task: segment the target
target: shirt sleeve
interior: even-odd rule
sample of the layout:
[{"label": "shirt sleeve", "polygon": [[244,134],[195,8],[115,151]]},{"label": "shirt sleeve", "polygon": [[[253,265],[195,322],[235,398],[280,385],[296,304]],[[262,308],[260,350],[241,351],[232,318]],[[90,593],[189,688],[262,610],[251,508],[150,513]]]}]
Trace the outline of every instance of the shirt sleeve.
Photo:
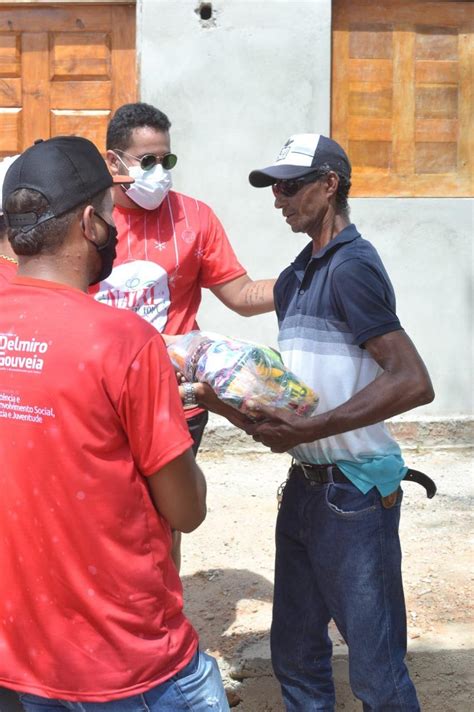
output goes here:
[{"label": "shirt sleeve", "polygon": [[217,217],[211,209],[201,203],[199,206],[200,212],[207,212],[207,216],[204,220],[203,230],[202,255],[200,274],[200,280],[201,286],[207,288],[230,281],[246,274],[246,270],[238,260],[222,225]]},{"label": "shirt sleeve", "polygon": [[395,310],[395,298],[392,286],[388,278],[379,268],[360,259],[354,258],[345,261],[336,267],[332,276],[332,284],[337,310],[343,314],[357,345],[362,346],[367,340],[402,328]]},{"label": "shirt sleeve", "polygon": [[139,471],[145,476],[150,476],[191,447],[192,441],[185,420],[175,374],[161,336],[157,335],[150,339],[134,359],[128,369],[119,400],[119,414],[129,442],[134,461]]}]

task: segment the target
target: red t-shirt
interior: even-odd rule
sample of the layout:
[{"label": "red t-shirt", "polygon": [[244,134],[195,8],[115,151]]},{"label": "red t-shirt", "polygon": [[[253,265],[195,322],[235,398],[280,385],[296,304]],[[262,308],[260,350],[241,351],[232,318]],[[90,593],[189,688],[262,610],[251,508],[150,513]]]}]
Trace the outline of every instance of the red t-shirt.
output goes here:
[{"label": "red t-shirt", "polygon": [[17,277],[2,289],[0,320],[0,685],[52,698],[103,702],[144,692],[172,676],[189,662],[197,647],[197,635],[183,614],[181,581],[170,557],[171,532],[169,524],[155,511],[145,480],[192,445],[185,422],[174,375],[162,339],[151,326],[133,314],[109,309],[78,290],[50,282]]},{"label": "red t-shirt", "polygon": [[4,255],[0,255],[0,287],[10,282],[17,272],[18,266],[17,264],[9,259],[7,259]]},{"label": "red t-shirt", "polygon": [[119,308],[132,310],[143,317],[159,331],[172,335],[186,333],[197,328],[196,316],[201,300],[201,289],[210,287],[230,281],[247,273],[238,261],[221,224],[215,214],[206,204],[172,190],[156,210],[132,209],[115,206],[114,218],[118,233],[117,257],[111,275],[91,291],[97,300]]}]

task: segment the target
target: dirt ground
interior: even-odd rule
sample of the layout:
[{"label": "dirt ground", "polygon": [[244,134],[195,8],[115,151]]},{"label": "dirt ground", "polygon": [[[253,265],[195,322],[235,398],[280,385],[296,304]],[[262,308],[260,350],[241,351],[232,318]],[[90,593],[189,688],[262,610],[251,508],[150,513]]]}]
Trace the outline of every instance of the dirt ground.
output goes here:
[{"label": "dirt ground", "polygon": [[[276,511],[276,489],[285,478],[289,460],[287,455],[227,453],[223,446],[220,452],[202,452],[198,459],[207,477],[209,513],[205,522],[196,532],[184,537],[182,573],[187,613],[200,634],[202,646],[217,657],[226,687],[238,712],[284,712],[278,685],[272,675],[269,648],[274,551],[273,536]],[[406,484],[402,515],[401,534],[404,553],[404,572],[408,617],[409,650],[408,662],[424,712],[471,712],[474,708],[472,679],[474,639],[469,599],[473,588],[472,550],[469,546],[469,535],[472,531],[471,507],[474,489],[472,451],[432,451],[404,454],[409,465],[432,475],[438,486],[438,493],[431,502],[425,498],[423,489],[414,484]],[[338,631],[333,627],[334,661],[338,711],[357,712],[362,707],[352,696],[348,682],[347,651]],[[20,712],[11,694],[0,690],[0,712]]]},{"label": "dirt ground", "polygon": [[[276,489],[285,478],[289,460],[288,455],[256,454],[232,454],[221,452],[202,452],[198,459],[207,478],[209,513],[205,522],[196,532],[184,537],[182,570],[187,613],[200,634],[202,646],[218,658],[225,683],[239,712],[284,712],[278,685],[272,675],[269,657],[269,630],[271,611],[274,545],[273,536],[276,511]],[[472,589],[472,551],[469,547],[473,485],[472,451],[449,450],[405,454],[409,465],[430,474],[438,484],[438,493],[432,501],[427,500],[421,487],[407,482],[402,513],[401,535],[404,554],[404,574],[409,630],[409,666],[418,691],[422,707],[426,712],[469,712],[474,709],[472,679],[474,638],[469,600]],[[348,682],[346,648],[337,630],[332,630],[338,711],[354,712],[363,708],[352,696]]]}]

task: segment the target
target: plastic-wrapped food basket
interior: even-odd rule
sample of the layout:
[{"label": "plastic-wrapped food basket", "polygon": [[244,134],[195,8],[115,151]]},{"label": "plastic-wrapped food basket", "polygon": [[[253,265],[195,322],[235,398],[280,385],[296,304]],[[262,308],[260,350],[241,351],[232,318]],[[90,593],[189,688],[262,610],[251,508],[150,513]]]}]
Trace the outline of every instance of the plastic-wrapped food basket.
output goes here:
[{"label": "plastic-wrapped food basket", "polygon": [[209,332],[192,331],[168,346],[168,352],[175,369],[181,372],[189,382],[199,381],[208,383],[221,400],[239,410],[243,410],[247,401],[251,400],[255,403],[291,410],[302,416],[311,416],[316,409],[318,397],[314,391],[303,383],[299,378],[285,367],[279,353],[270,347],[232,338]]}]

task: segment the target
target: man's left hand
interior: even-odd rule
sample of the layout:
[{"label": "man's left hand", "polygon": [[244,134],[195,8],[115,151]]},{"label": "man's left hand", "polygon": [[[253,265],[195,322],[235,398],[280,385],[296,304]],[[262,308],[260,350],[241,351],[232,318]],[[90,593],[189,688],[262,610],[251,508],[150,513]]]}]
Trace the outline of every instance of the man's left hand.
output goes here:
[{"label": "man's left hand", "polygon": [[276,453],[283,453],[304,442],[308,442],[315,439],[311,434],[311,426],[310,419],[306,419],[281,408],[253,404],[249,401],[245,412],[258,422],[245,426],[245,431],[256,441],[262,443]]}]

